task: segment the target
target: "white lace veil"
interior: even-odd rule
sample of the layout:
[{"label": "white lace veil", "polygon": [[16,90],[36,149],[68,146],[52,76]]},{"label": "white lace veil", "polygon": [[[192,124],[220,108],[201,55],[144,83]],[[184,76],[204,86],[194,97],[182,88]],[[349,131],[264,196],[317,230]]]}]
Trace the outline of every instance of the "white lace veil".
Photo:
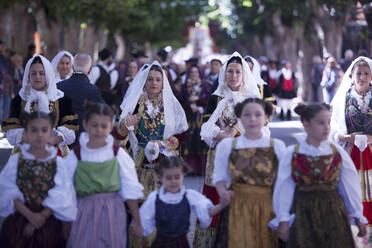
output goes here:
[{"label": "white lace veil", "polygon": [[[55,101],[63,97],[64,93],[57,89],[53,69],[50,62],[46,58],[41,55],[36,55],[29,59],[25,68],[22,84],[22,87],[19,93],[20,96],[26,103],[24,111],[30,113],[31,109],[31,102],[37,102],[38,110],[44,112],[49,113],[49,101]],[[33,61],[38,56],[41,60],[45,71],[46,83],[46,89],[43,91],[38,91],[32,88],[31,83],[29,79],[30,68]]]},{"label": "white lace veil", "polygon": [[227,62],[233,57],[237,57],[241,58],[242,63],[243,75],[243,82],[239,90],[246,98],[249,97],[260,97],[259,91],[253,75],[247,63],[238,52],[234,52],[225,62],[222,66],[219,72],[219,77],[218,82],[219,84],[216,90],[213,94],[222,97],[228,97],[232,96],[232,92],[228,86],[227,83],[225,79],[227,66]]},{"label": "white lace veil", "polygon": [[346,94],[352,85],[351,72],[356,62],[363,60],[367,62],[372,74],[372,60],[366,57],[361,56],[355,59],[351,64],[345,73],[342,80],[340,85],[331,103],[332,108],[331,127],[331,133],[333,138],[335,134],[346,134],[347,132],[346,124],[345,119],[345,106]]},{"label": "white lace veil", "polygon": [[[186,116],[184,111],[181,105],[176,98],[173,93],[170,85],[165,73],[162,68],[163,82],[163,89],[162,91],[164,108],[165,128],[163,136],[164,140],[170,138],[172,135],[181,133],[187,130],[188,126]],[[126,117],[128,113],[133,114],[133,113],[141,95],[144,93],[144,87],[150,70],[153,65],[157,65],[161,68],[159,61],[155,61],[142,71],[138,72],[129,87],[126,95],[120,107],[122,111],[120,118],[120,120]]]},{"label": "white lace veil", "polygon": [[245,56],[244,59],[249,58],[252,60],[253,64],[253,68],[252,72],[253,76],[255,79],[257,84],[260,85],[265,85],[268,83],[264,81],[261,76],[261,66],[257,60],[254,57],[250,56]]},{"label": "white lace veil", "polygon": [[71,67],[70,71],[66,77],[67,78],[71,76],[73,72],[73,63],[74,59],[72,54],[69,52],[64,50],[62,51],[61,51],[53,58],[51,62],[55,75],[57,79],[60,79],[60,75],[58,69],[58,65],[62,57],[66,55],[70,58]]}]

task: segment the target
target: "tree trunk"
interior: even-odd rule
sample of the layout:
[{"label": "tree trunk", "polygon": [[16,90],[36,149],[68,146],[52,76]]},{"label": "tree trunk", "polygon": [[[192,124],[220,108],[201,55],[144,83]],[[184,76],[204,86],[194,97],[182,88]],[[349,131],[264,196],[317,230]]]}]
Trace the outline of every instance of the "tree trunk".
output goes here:
[{"label": "tree trunk", "polygon": [[67,24],[67,25],[64,26],[63,32],[64,36],[63,43],[63,50],[67,50],[73,54],[79,53],[80,52],[79,47],[79,42],[80,26],[80,22],[77,21],[73,19],[70,19]]},{"label": "tree trunk", "polygon": [[281,20],[280,14],[281,13],[277,12],[272,15],[273,34],[273,38],[276,45],[277,43],[277,49],[276,53],[278,59],[288,59],[291,63],[293,68],[295,68],[297,61],[297,43],[296,32],[294,27],[289,27],[284,25]]},{"label": "tree trunk", "polygon": [[120,61],[124,59],[126,49],[125,40],[121,34],[117,33],[115,34],[114,35],[115,42],[117,46],[117,48],[115,58],[116,61]]},{"label": "tree trunk", "polygon": [[0,10],[0,33],[1,39],[5,42],[5,46],[12,49],[17,53],[24,57],[27,51],[27,45],[34,42],[34,33],[36,30],[36,24],[34,18],[27,12],[27,8],[21,4],[13,4],[11,8],[8,8]]}]

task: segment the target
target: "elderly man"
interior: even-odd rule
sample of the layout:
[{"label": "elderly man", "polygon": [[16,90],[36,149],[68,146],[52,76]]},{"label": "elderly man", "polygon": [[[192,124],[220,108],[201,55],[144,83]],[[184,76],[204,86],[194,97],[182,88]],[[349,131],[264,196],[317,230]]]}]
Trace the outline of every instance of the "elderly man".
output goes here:
[{"label": "elderly man", "polygon": [[74,72],[70,78],[61,82],[57,84],[58,89],[59,89],[72,99],[72,107],[74,112],[78,115],[79,119],[79,130],[76,134],[76,139],[74,144],[77,144],[79,136],[83,129],[82,125],[82,121],[84,118],[84,105],[85,101],[98,102],[104,102],[101,96],[100,89],[96,86],[91,84],[89,80],[88,76],[91,71],[92,67],[92,59],[90,55],[86,54],[78,54],[74,57],[73,68]]}]

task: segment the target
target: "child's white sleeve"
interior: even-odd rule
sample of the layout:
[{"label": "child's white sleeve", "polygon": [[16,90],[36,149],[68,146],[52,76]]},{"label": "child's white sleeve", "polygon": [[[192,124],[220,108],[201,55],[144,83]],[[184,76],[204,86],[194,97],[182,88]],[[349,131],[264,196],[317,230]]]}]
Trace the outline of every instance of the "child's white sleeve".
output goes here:
[{"label": "child's white sleeve", "polygon": [[153,191],[155,192],[150,193],[147,198],[145,202],[142,205],[139,210],[140,219],[141,225],[143,229],[143,235],[145,236],[149,236],[153,233],[155,225],[155,214],[156,208],[155,204],[158,191]]},{"label": "child's white sleeve", "polygon": [[68,222],[76,220],[77,210],[77,206],[76,195],[72,181],[66,170],[62,157],[58,157],[56,162],[57,166],[57,170],[54,178],[55,186],[48,191],[48,196],[44,200],[42,204],[43,206],[51,208],[55,217],[60,220]]},{"label": "child's white sleeve", "polygon": [[269,227],[276,230],[280,222],[289,222],[290,227],[295,219],[295,214],[290,214],[290,210],[293,202],[294,194],[296,185],[292,177],[292,170],[291,163],[293,155],[294,150],[294,146],[291,146],[286,149],[285,153],[280,160],[279,163],[278,173],[274,188],[273,199],[273,209],[275,213],[276,217],[268,223]]},{"label": "child's white sleeve", "polygon": [[68,154],[63,160],[65,161],[63,161],[66,172],[68,176],[71,180],[73,183],[74,181],[74,175],[77,168],[78,160],[76,156],[74,151],[72,149],[71,152],[70,150]]},{"label": "child's white sleeve", "polygon": [[202,228],[206,228],[211,224],[212,220],[212,218],[214,218],[209,215],[209,209],[214,206],[212,202],[206,197],[202,194],[197,191],[190,189],[188,189],[186,195],[187,198],[189,202],[191,209],[196,215],[199,221],[200,221],[200,225]]},{"label": "child's white sleeve", "polygon": [[16,184],[19,153],[10,156],[8,161],[2,170],[0,174],[0,216],[5,217],[9,215],[14,213],[15,209],[14,208],[14,199],[18,199],[24,202],[24,198],[23,195]]},{"label": "child's white sleeve", "polygon": [[285,144],[282,140],[276,139],[274,139],[274,151],[279,161],[280,161],[284,154],[285,154],[286,150],[286,148],[287,148]]},{"label": "child's white sleeve", "polygon": [[351,158],[347,152],[340,146],[336,145],[336,147],[341,156],[342,160],[342,169],[340,179],[338,186],[338,191],[340,195],[343,199],[345,206],[349,214],[350,223],[354,225],[354,218],[359,219],[361,223],[366,224],[368,223],[367,219],[363,216],[363,212],[362,195],[360,183],[360,178],[353,162]]},{"label": "child's white sleeve", "polygon": [[144,189],[141,183],[139,182],[135,167],[135,164],[131,157],[124,151],[121,147],[118,151],[117,158],[119,163],[120,183],[121,185],[119,193],[123,200],[123,201],[128,200],[134,200],[139,199],[144,197],[143,190]]},{"label": "child's white sleeve", "polygon": [[233,138],[226,138],[219,142],[216,148],[216,153],[214,162],[215,166],[214,167],[212,183],[215,185],[218,182],[222,181],[227,182],[229,185],[231,181],[229,171],[228,172],[229,157],[231,153],[232,147]]}]

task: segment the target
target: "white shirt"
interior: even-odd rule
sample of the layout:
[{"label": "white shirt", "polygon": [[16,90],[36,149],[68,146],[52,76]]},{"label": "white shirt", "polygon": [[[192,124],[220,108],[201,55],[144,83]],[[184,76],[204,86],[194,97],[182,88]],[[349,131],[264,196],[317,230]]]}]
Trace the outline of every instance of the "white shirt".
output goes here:
[{"label": "white shirt", "polygon": [[[231,180],[228,169],[229,159],[232,150],[232,146],[233,138],[225,138],[218,144],[216,150],[216,154],[214,164],[215,165],[214,169],[212,182],[214,185],[218,182],[222,181],[226,182],[230,185]],[[254,148],[266,148],[270,147],[270,136],[261,135],[263,136],[261,138],[252,140],[245,137],[244,134],[237,138],[236,145],[235,149]],[[286,148],[285,144],[281,140],[273,139],[274,141],[273,143],[274,151],[279,161],[280,160]]]},{"label": "white shirt", "polygon": [[[295,219],[295,215],[290,213],[290,211],[293,201],[296,185],[292,177],[292,159],[295,148],[295,144],[287,148],[279,164],[278,174],[274,189],[273,200],[273,207],[276,217],[269,224],[270,228],[277,229],[280,222],[287,222],[291,225]],[[369,223],[363,215],[363,209],[360,183],[360,179],[353,162],[345,150],[336,144],[334,144],[342,159],[342,167],[340,179],[337,189],[344,202],[346,208],[349,214],[350,222],[352,225],[354,222],[354,218],[358,218],[363,223]],[[310,156],[322,156],[332,154],[333,151],[328,140],[324,141],[317,147],[312,146],[306,142],[306,135],[298,136],[299,148],[298,153]]]},{"label": "white shirt", "polygon": [[190,205],[191,211],[195,213],[197,217],[200,222],[200,226],[204,228],[208,227],[213,219],[209,214],[209,209],[214,205],[211,201],[203,195],[197,191],[190,189],[186,189],[182,185],[180,192],[176,193],[166,192],[165,194],[163,186],[158,191],[154,191],[150,193],[146,200],[142,205],[139,211],[140,215],[140,219],[143,230],[143,235],[147,236],[151,235],[153,231],[156,224],[155,219],[156,206],[155,206],[157,194],[159,193],[159,199],[164,202],[168,204],[177,204],[181,202],[186,191],[186,197]]},{"label": "white shirt", "polygon": [[[63,163],[63,159],[57,155],[57,151],[53,146],[47,146],[46,149],[50,154],[47,158],[39,160],[40,162],[53,160],[57,156],[56,161],[56,173],[54,177],[55,186],[48,191],[48,195],[41,204],[45,207],[52,208],[54,216],[62,221],[74,221],[77,214],[77,209],[76,194],[71,180],[67,173],[65,164]],[[0,174],[0,216],[6,217],[9,215],[14,213],[14,200],[18,199],[23,202],[25,201],[23,195],[16,184],[18,165],[19,153],[11,155],[7,163]],[[23,158],[29,160],[35,160],[34,155],[28,152],[30,145],[25,144],[20,146]]]},{"label": "white shirt", "polygon": [[[123,201],[130,199],[131,200],[139,199],[144,197],[143,192],[143,186],[139,183],[137,175],[135,168],[135,164],[131,157],[125,152],[123,148],[119,148],[116,158],[117,158],[119,164],[120,182],[120,189],[118,193],[122,197]],[[82,161],[93,162],[103,162],[114,158],[113,143],[113,138],[110,134],[106,140],[106,145],[102,147],[96,149],[92,149],[86,146],[89,140],[89,135],[84,131],[80,136],[79,142],[81,147],[80,151],[81,159]],[[72,181],[77,167],[78,160],[74,152],[72,150],[65,159],[65,164]]]},{"label": "white shirt", "polygon": [[[99,65],[110,75],[110,89],[112,89],[115,87],[119,77],[119,74],[117,70],[115,70],[115,63],[111,63],[110,66],[107,67],[102,61],[99,61],[98,64]],[[100,70],[97,65],[92,68],[91,74],[90,72],[89,76],[90,82],[94,85],[100,76]]]}]

